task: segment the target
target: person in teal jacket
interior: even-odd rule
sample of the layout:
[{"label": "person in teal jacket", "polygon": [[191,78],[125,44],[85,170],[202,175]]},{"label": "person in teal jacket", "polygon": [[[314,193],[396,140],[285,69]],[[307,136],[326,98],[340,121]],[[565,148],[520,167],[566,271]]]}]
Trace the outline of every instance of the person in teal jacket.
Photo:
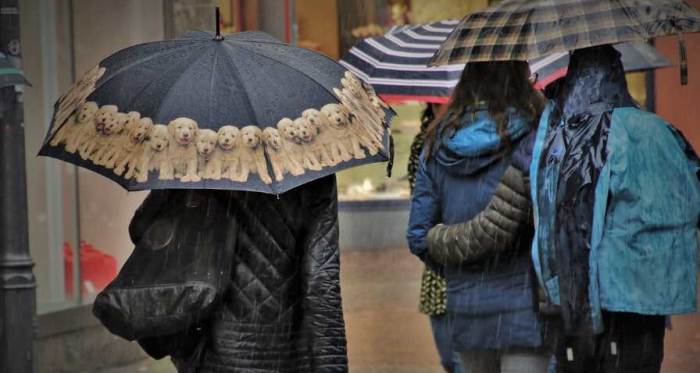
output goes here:
[{"label": "person in teal jacket", "polygon": [[546,108],[541,118],[533,149],[530,176],[536,229],[532,252],[535,270],[551,301],[559,306],[565,329],[557,350],[558,371],[563,372],[659,372],[662,360],[666,316],[696,312],[697,230],[700,213],[699,162],[693,150],[680,133],[662,118],[641,110],[629,95],[619,54],[612,46],[607,45],[573,51],[568,72],[555,98]]}]

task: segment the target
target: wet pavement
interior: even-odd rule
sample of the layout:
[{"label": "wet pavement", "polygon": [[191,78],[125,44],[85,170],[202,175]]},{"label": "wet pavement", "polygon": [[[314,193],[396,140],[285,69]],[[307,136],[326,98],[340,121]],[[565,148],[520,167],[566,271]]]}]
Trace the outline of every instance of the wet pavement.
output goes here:
[{"label": "wet pavement", "polygon": [[[361,250],[344,252],[341,258],[341,273],[343,304],[347,330],[350,373],[441,373],[436,351],[433,344],[427,317],[417,311],[418,290],[422,267],[419,261],[409,254],[407,249],[397,250]],[[663,373],[700,373],[700,315],[673,317],[673,329],[667,333]],[[147,360],[129,366],[102,371],[99,373],[133,373],[138,372],[169,373],[176,372],[167,360],[157,361]]]},{"label": "wet pavement", "polygon": [[419,285],[423,267],[419,261],[405,250],[388,250],[356,251],[346,252],[341,258],[341,272],[343,304],[347,331],[350,372],[386,373],[393,372],[406,373],[441,372],[437,354],[434,345],[427,316],[418,312],[418,301]]}]

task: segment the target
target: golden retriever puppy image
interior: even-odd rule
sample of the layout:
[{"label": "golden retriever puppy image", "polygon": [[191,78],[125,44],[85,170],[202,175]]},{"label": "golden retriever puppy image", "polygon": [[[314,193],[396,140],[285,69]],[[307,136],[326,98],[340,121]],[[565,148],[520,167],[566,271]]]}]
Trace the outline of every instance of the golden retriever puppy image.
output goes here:
[{"label": "golden retriever puppy image", "polygon": [[179,178],[181,182],[197,182],[201,180],[197,173],[198,159],[196,145],[195,146],[198,125],[195,121],[189,118],[180,117],[173,120],[168,124],[168,128],[170,136],[170,141],[168,151],[169,152],[170,164],[173,169],[173,174],[175,178]]},{"label": "golden retriever puppy image", "polygon": [[159,170],[159,180],[173,180],[174,178],[172,165],[170,164],[169,151],[168,153],[170,139],[168,127],[162,124],[154,124],[149,137],[145,144],[141,160],[138,167],[137,180],[140,184],[147,182],[150,171]]}]

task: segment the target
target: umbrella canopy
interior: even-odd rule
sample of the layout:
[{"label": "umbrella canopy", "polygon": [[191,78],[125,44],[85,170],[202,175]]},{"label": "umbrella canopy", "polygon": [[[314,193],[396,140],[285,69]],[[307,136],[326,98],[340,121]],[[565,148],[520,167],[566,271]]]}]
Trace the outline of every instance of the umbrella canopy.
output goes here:
[{"label": "umbrella canopy", "polygon": [[457,26],[431,60],[431,65],[438,65],[484,61],[520,60],[527,61],[554,53],[563,52],[599,45],[651,38],[660,36],[700,31],[700,13],[684,1],[676,0],[506,0],[486,10],[469,14]]},{"label": "umbrella canopy", "polygon": [[[452,90],[460,78],[464,64],[429,67],[428,63],[434,54],[459,22],[455,20],[447,20],[428,24],[395,27],[383,36],[363,39],[346,53],[340,63],[374,88],[379,96],[387,102],[399,102],[411,100],[438,103],[446,103],[449,99]],[[625,71],[635,71],[669,66],[670,62],[651,46],[643,42],[632,42],[615,45],[622,55]],[[548,84],[566,74],[569,58],[569,52],[562,52],[530,60],[530,70],[538,75],[537,88],[543,88]]]},{"label": "umbrella canopy", "polygon": [[391,28],[385,35],[361,40],[344,55],[340,62],[343,66],[374,87],[380,97],[388,102],[399,102],[409,100],[440,103],[445,103],[460,77],[464,65],[451,65],[435,67],[429,67],[427,63],[457,24],[458,20],[447,20],[423,25],[400,26]]},{"label": "umbrella canopy", "polygon": [[0,88],[17,85],[23,85],[32,86],[25,78],[22,71],[15,67],[12,63],[4,54],[0,53]]},{"label": "umbrella canopy", "polygon": [[370,88],[334,61],[316,52],[287,45],[262,32],[240,33],[217,38],[206,32],[188,33],[180,39],[142,44],[119,51],[103,60],[57,101],[52,124],[40,154],[64,160],[97,172],[117,182],[128,190],[173,188],[250,190],[271,193],[280,193],[317,178],[360,164],[389,160],[390,137],[388,125],[392,113]]},{"label": "umbrella canopy", "polygon": [[[671,62],[661,54],[652,46],[645,42],[638,41],[618,44],[613,46],[621,55],[623,66],[625,72],[631,72],[647,70],[671,66]],[[538,79],[535,85],[536,88],[543,89],[552,82],[566,75],[568,69],[570,54],[569,52],[561,52],[533,60],[530,64],[530,70],[538,75]]]}]

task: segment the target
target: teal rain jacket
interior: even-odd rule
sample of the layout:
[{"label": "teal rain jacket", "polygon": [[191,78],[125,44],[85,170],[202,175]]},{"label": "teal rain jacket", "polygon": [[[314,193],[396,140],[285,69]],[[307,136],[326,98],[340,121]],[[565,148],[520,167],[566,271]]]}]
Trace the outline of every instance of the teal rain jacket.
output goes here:
[{"label": "teal rain jacket", "polygon": [[[589,284],[588,293],[594,325],[598,331],[602,330],[601,311],[630,312],[649,315],[669,315],[695,312],[696,308],[696,281],[698,241],[697,230],[700,213],[700,185],[698,179],[700,168],[696,156],[680,134],[672,126],[656,115],[631,107],[613,109],[607,145],[607,161],[603,167],[596,185],[589,262]],[[535,212],[536,232],[532,250],[532,256],[537,274],[553,302],[559,304],[559,285],[553,258],[555,226],[553,217],[540,215],[541,206],[554,204],[558,171],[547,165],[540,169],[543,146],[549,127],[550,105],[542,115],[533,151],[533,161],[531,165],[531,180],[537,180],[540,173],[545,177],[543,185],[531,184]]]}]

